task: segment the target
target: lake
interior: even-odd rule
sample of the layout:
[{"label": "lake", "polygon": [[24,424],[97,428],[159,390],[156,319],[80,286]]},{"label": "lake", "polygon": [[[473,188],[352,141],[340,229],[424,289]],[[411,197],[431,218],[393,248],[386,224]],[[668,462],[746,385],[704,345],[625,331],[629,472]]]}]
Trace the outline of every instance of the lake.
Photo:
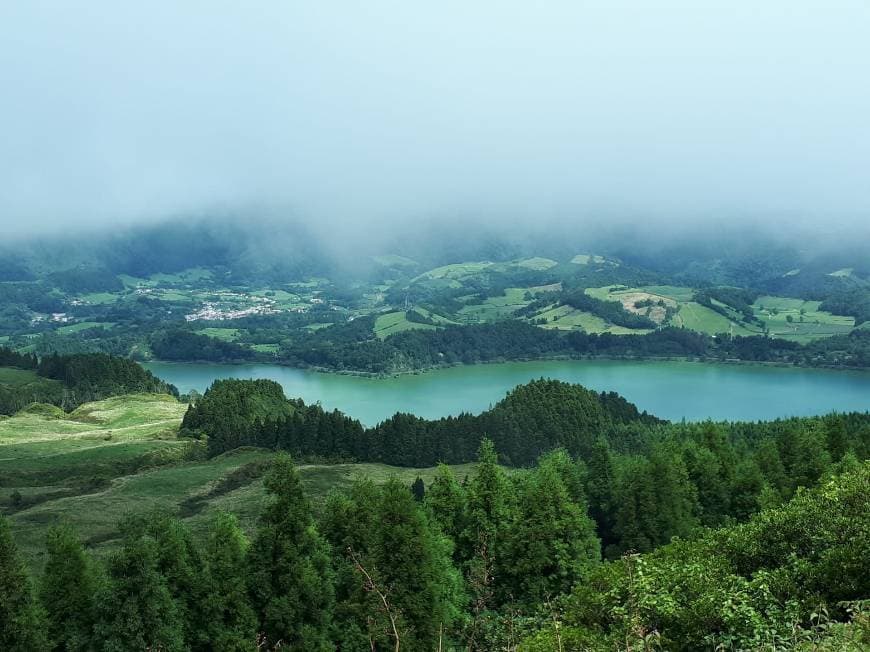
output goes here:
[{"label": "lake", "polygon": [[501,399],[509,389],[541,376],[579,384],[598,391],[615,391],[648,412],[669,420],[757,420],[821,414],[833,411],[870,411],[870,373],[762,366],[650,361],[576,361],[517,362],[455,367],[420,374],[386,378],[373,378],[325,373],[266,364],[223,365],[195,363],[148,363],[144,366],[185,393],[192,389],[202,393],[216,378],[267,378],[281,383],[288,397],[302,397],[308,404],[319,401],[326,409],[338,409],[370,426],[402,410],[428,419],[463,412],[480,412]]}]

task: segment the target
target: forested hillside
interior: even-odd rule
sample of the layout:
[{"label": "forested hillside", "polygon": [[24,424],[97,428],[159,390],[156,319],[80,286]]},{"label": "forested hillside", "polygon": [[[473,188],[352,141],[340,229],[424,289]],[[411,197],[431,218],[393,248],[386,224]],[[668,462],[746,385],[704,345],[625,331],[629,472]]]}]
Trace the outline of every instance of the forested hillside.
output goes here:
[{"label": "forested hillside", "polygon": [[[48,403],[70,411],[83,403],[113,396],[136,393],[168,393],[177,395],[175,388],[162,381],[133,361],[105,354],[95,354],[51,355],[39,358],[33,355],[22,354],[0,347],[0,370],[7,369],[6,374],[0,374],[0,414],[12,414],[32,403]],[[25,375],[16,371],[30,373]]]},{"label": "forested hillside", "polygon": [[847,458],[860,461],[870,457],[870,414],[855,414],[754,423],[668,424],[638,410],[616,394],[599,394],[565,382],[539,380],[516,388],[491,409],[478,415],[465,414],[431,421],[401,413],[369,429],[336,411],[284,401],[290,415],[276,415],[277,407],[263,407],[284,400],[279,385],[268,381],[219,381],[185,416],[182,431],[207,440],[212,455],[246,444],[289,452],[298,457],[379,462],[403,466],[430,466],[440,462],[453,464],[471,461],[484,434],[494,442],[503,464],[526,467],[550,449],[561,448],[584,462],[590,484],[589,505],[607,556],[616,556],[627,550],[649,551],[676,536],[685,536],[700,525],[717,526],[731,519],[743,520],[763,506],[773,505],[791,497],[798,487],[811,485]]}]

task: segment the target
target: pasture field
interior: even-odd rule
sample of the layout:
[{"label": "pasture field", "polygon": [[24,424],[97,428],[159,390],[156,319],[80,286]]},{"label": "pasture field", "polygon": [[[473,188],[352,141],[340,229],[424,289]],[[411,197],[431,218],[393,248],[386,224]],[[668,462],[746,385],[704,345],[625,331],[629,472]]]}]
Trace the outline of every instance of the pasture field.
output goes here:
[{"label": "pasture field", "polygon": [[630,329],[620,326],[610,324],[602,318],[587,312],[578,310],[570,306],[562,305],[547,309],[533,316],[532,319],[545,319],[546,323],[540,325],[541,328],[566,331],[581,330],[590,333],[635,334],[642,334],[650,331],[642,329]]},{"label": "pasture field", "polygon": [[236,341],[241,333],[240,329],[234,328],[208,327],[196,331],[196,333],[217,339],[230,342]]},{"label": "pasture field", "polygon": [[418,329],[433,330],[435,326],[427,324],[412,322],[407,319],[405,311],[397,311],[383,314],[376,318],[374,326],[374,333],[378,338],[383,339],[390,335],[407,330]]},{"label": "pasture field", "polygon": [[804,343],[812,340],[850,332],[856,324],[853,317],[832,314],[819,309],[822,302],[783,297],[763,296],[757,299],[753,306],[756,316],[766,324],[772,336]]},{"label": "pasture field", "polygon": [[191,447],[191,442],[178,440],[176,436],[186,406],[169,396],[141,394],[113,398],[83,405],[68,415],[54,406],[36,404],[11,417],[0,418],[0,487],[27,486],[37,479],[40,484],[50,484],[70,478],[92,477],[123,472],[146,465],[177,459]]},{"label": "pasture field", "polygon": [[[35,371],[8,367],[0,367],[0,386],[6,386],[22,392],[32,391],[34,397],[55,393],[60,394],[62,382],[40,376]],[[0,416],[0,440],[2,440],[3,424],[8,417]]]},{"label": "pasture field", "polygon": [[[258,449],[239,449],[206,461],[201,443],[176,437],[186,406],[165,395],[132,395],[86,404],[69,415],[52,406],[37,406],[0,421],[0,510],[8,515],[15,537],[30,565],[39,570],[46,531],[52,525],[62,522],[72,524],[89,547],[99,555],[111,550],[118,540],[117,523],[128,514],[160,507],[179,514],[195,529],[203,527],[217,510],[234,511],[247,529],[252,528],[263,504],[262,476],[273,453]],[[316,508],[331,489],[347,487],[364,477],[380,483],[393,475],[408,485],[419,475],[428,483],[434,478],[436,468],[413,469],[374,464],[300,464],[300,474]],[[453,467],[460,480],[473,469],[473,464]]]},{"label": "pasture field", "polygon": [[[619,302],[627,312],[646,316],[660,326],[668,320],[668,310],[675,310],[679,304],[679,300],[662,293],[653,292],[651,288],[627,288],[617,285],[597,288],[590,288],[586,290],[587,294],[601,300]],[[655,305],[641,307],[635,306],[640,302],[651,302]],[[664,287],[667,291],[672,288]]]},{"label": "pasture field", "polygon": [[373,256],[372,259],[377,264],[387,267],[415,267],[419,264],[414,260],[404,256],[393,254],[387,254],[385,255],[381,255]]},{"label": "pasture field", "polygon": [[528,305],[530,302],[525,299],[525,295],[529,290],[525,288],[507,288],[503,295],[488,298],[481,303],[467,303],[458,313],[468,319],[482,322],[498,320],[511,316],[513,312]]},{"label": "pasture field", "polygon": [[47,381],[48,379],[41,377],[33,370],[27,370],[10,367],[0,367],[0,384],[3,384],[18,387],[34,383]]},{"label": "pasture field", "polygon": [[115,324],[111,322],[100,322],[84,321],[59,327],[57,330],[58,333],[67,334],[75,333],[92,328],[108,329],[114,326]]},{"label": "pasture field", "polygon": [[597,255],[585,254],[577,254],[572,258],[570,262],[574,264],[582,265],[595,264],[600,264],[605,262],[605,259],[601,256]]},{"label": "pasture field", "polygon": [[120,294],[105,292],[98,292],[85,294],[80,297],[89,304],[96,305],[102,305],[114,303],[120,300],[122,295]]},{"label": "pasture field", "polygon": [[674,326],[687,328],[711,335],[723,333],[730,333],[732,328],[735,335],[753,335],[758,333],[747,328],[744,324],[728,318],[712,309],[695,302],[691,301],[680,304],[678,311],[671,321]]},{"label": "pasture field", "polygon": [[332,326],[332,323],[312,323],[304,326],[305,329],[311,331],[315,331]]},{"label": "pasture field", "polygon": [[492,266],[494,264],[485,260],[480,262],[472,262],[452,264],[439,267],[433,269],[425,272],[414,278],[412,282],[428,279],[439,279],[458,280],[478,273]]},{"label": "pasture field", "polygon": [[212,271],[203,268],[197,267],[187,269],[173,274],[161,273],[152,274],[148,280],[155,285],[189,285],[201,283],[212,278]]},{"label": "pasture field", "polygon": [[557,261],[543,257],[532,257],[530,258],[522,259],[515,262],[516,266],[537,271],[543,271],[559,265]]},{"label": "pasture field", "polygon": [[691,301],[694,296],[695,290],[689,287],[665,285],[659,285],[657,286],[643,286],[638,289],[647,293],[680,302],[686,302]]}]

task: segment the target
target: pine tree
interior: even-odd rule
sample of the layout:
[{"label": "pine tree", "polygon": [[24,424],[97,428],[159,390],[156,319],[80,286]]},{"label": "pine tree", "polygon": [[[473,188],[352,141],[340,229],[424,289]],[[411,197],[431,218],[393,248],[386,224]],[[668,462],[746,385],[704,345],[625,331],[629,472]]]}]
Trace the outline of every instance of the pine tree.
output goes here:
[{"label": "pine tree", "polygon": [[24,563],[13,541],[8,523],[4,517],[0,514],[0,650],[7,652],[28,652],[47,649],[46,623],[43,611],[35,598],[30,580]]},{"label": "pine tree", "polygon": [[155,541],[157,553],[157,570],[163,576],[170,594],[175,604],[184,629],[184,637],[187,645],[194,648],[208,647],[208,642],[205,632],[207,625],[201,609],[203,594],[202,580],[204,576],[203,562],[199,548],[189,530],[183,523],[166,512],[158,509],[152,512],[130,518],[121,525],[121,530],[131,536],[148,536]]},{"label": "pine tree", "polygon": [[614,527],[614,514],[616,506],[614,501],[615,483],[615,473],[609,447],[605,438],[598,438],[593,444],[587,464],[586,492],[589,508],[589,513],[597,525],[597,529],[603,548],[615,542]]},{"label": "pine tree", "polygon": [[351,652],[363,652],[371,649],[370,627],[371,623],[369,598],[366,589],[361,580],[359,571],[352,562],[351,552],[355,555],[364,554],[371,545],[371,538],[379,524],[378,506],[380,489],[371,480],[362,480],[355,483],[348,494],[334,489],[328,494],[320,521],[321,531],[332,547],[336,581],[333,640],[338,644],[339,649]]},{"label": "pine tree", "polygon": [[166,580],[159,571],[159,555],[157,542],[151,536],[131,532],[126,536],[122,549],[113,554],[108,563],[108,585],[98,599],[98,620],[94,636],[105,652],[125,652],[129,650],[158,649],[168,652],[185,650],[184,625],[170,593]]},{"label": "pine tree", "polygon": [[808,424],[801,428],[795,439],[794,457],[790,470],[792,481],[794,487],[811,487],[831,465],[831,457],[827,449],[827,439],[826,434],[820,425],[814,424]]},{"label": "pine tree", "polygon": [[496,566],[501,602],[517,601],[533,607],[553,596],[568,592],[587,569],[600,560],[600,542],[595,533],[594,523],[588,516],[583,495],[574,497],[565,479],[566,471],[575,465],[563,451],[556,451],[543,457],[538,467],[527,481],[522,483],[516,518],[506,529]]},{"label": "pine tree", "polygon": [[764,480],[758,466],[750,457],[737,466],[731,498],[731,511],[730,515],[739,520],[745,520],[759,509],[759,501],[764,485]]},{"label": "pine tree", "polygon": [[754,458],[766,482],[777,494],[782,499],[791,495],[790,483],[776,441],[771,438],[765,438],[758,445],[754,454]]},{"label": "pine tree", "polygon": [[40,600],[47,613],[49,639],[55,648],[71,652],[92,649],[93,631],[96,617],[94,600],[97,587],[97,579],[91,562],[72,529],[66,526],[54,527],[48,532],[46,550],[47,559],[40,587]]},{"label": "pine tree", "polygon": [[[427,517],[426,513],[405,485],[394,478],[379,487],[366,483],[358,483],[349,497],[330,497],[326,527],[335,548],[345,547],[339,574],[343,582],[338,592],[342,599],[337,610],[346,621],[342,629],[356,633],[357,647],[363,642],[387,649],[393,648],[398,637],[401,649],[436,649],[440,638],[449,632],[464,600],[461,589],[461,577],[451,563],[452,544]],[[338,525],[336,516],[345,521]]]},{"label": "pine tree", "polygon": [[330,616],[334,599],[333,576],[328,549],[314,525],[309,504],[304,494],[298,474],[288,454],[278,454],[264,482],[265,488],[272,498],[262,513],[254,540],[249,552],[249,589],[259,621],[260,632],[266,636],[270,646],[280,643],[283,647],[312,651],[329,649]]},{"label": "pine tree", "polygon": [[425,495],[425,485],[422,479],[418,476],[412,484],[411,486],[411,490],[414,497],[418,502],[423,502]]},{"label": "pine tree", "polygon": [[257,622],[254,612],[249,603],[246,575],[246,554],[248,543],[234,516],[227,513],[219,513],[210,524],[204,551],[205,571],[203,585],[203,603],[201,608],[205,621],[205,640],[210,648],[230,652],[246,652],[252,649],[252,643],[256,640]]},{"label": "pine tree", "polygon": [[490,611],[497,606],[496,601],[499,579],[495,575],[504,530],[513,520],[512,494],[508,480],[499,463],[492,440],[485,439],[481,442],[478,454],[478,463],[474,475],[468,484],[468,498],[464,532],[460,542],[467,562],[464,569],[466,581],[472,602],[472,620],[468,633],[468,646],[473,649],[486,644],[483,628]]},{"label": "pine tree", "polygon": [[[465,527],[465,515],[467,499],[466,492],[456,479],[449,466],[441,464],[436,472],[436,476],[425,495],[425,505],[434,520],[449,537],[457,544]],[[457,545],[455,557],[457,561],[468,561],[461,558],[460,549]]]}]

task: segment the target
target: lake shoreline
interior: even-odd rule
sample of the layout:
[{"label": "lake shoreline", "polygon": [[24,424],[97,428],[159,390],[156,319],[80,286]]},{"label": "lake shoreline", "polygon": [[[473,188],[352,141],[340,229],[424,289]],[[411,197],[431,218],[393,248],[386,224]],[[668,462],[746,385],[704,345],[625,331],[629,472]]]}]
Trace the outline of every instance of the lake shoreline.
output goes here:
[{"label": "lake shoreline", "polygon": [[319,374],[377,379],[387,379],[423,375],[443,370],[467,367],[472,368],[483,366],[513,363],[570,361],[653,363],[672,362],[681,362],[706,365],[712,365],[828,371],[870,373],[870,368],[836,365],[808,365],[777,361],[760,361],[680,356],[647,356],[641,357],[631,356],[554,355],[529,357],[495,359],[468,363],[459,362],[386,373],[379,373],[345,369],[337,369],[312,365],[288,364],[276,361],[252,360],[229,361],[189,360],[164,360],[156,358],[144,361],[136,361],[141,364],[192,365],[211,365],[222,366],[261,365],[314,372]]},{"label": "lake shoreline", "polygon": [[870,374],[772,364],[718,363],[681,359],[561,359],[497,362],[446,366],[426,372],[380,376],[327,372],[306,368],[257,363],[236,365],[156,362],[144,365],[157,376],[176,386],[183,395],[191,391],[202,393],[218,379],[268,379],[280,383],[288,397],[301,398],[307,403],[320,402],[327,409],[338,409],[371,426],[399,412],[430,418],[484,410],[501,400],[517,386],[542,377],[582,385],[597,392],[616,392],[648,413],[666,419],[746,421],[817,415],[832,412],[865,412],[870,410]]}]

